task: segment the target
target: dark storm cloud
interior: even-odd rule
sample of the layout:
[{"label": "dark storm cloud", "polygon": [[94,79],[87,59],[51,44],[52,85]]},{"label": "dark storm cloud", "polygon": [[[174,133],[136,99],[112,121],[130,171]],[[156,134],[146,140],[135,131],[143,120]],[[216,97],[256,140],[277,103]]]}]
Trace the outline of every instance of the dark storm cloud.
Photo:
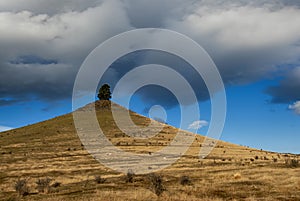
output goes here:
[{"label": "dark storm cloud", "polygon": [[300,67],[297,67],[297,68],[290,70],[280,83],[276,86],[272,86],[267,89],[266,93],[272,96],[272,102],[275,103],[292,103],[298,100],[300,100]]},{"label": "dark storm cloud", "polygon": [[[118,82],[121,77],[122,77],[128,72],[139,66],[151,64],[156,64],[166,66],[171,68],[177,71],[191,86],[196,96],[200,101],[205,100],[209,98],[209,94],[205,84],[202,78],[194,68],[182,58],[175,55],[170,54],[166,52],[150,50],[145,50],[141,51],[137,51],[124,56],[120,58],[112,64],[107,72],[103,75],[103,79],[101,80],[100,85],[104,83],[110,83],[112,91]],[[139,96],[146,105],[154,105],[158,104],[168,108],[172,107],[178,103],[178,101],[172,92],[162,86],[153,85],[149,86],[143,87],[135,93]],[[167,80],[180,91],[182,87],[176,82],[176,78],[170,77],[169,78],[169,74],[164,74],[163,77]],[[127,80],[128,89],[131,86],[135,86],[137,82],[139,82],[140,77],[138,73],[133,80]],[[185,97],[185,102],[191,105],[192,97]],[[112,77],[111,71],[115,72]],[[151,69],[148,75],[149,77],[151,74]]]},{"label": "dark storm cloud", "polygon": [[[32,12],[22,11],[28,9],[19,5],[15,5],[19,12],[0,12],[0,95],[1,105],[6,105],[36,99],[50,102],[67,98],[71,98],[74,81],[78,70],[85,57],[101,42],[118,33],[125,31],[130,27],[126,17],[126,14],[120,2],[110,2],[102,3],[98,6],[84,9],[78,8],[73,11],[56,13],[49,8],[53,15],[43,14],[36,14],[40,11],[47,8],[48,1],[43,4],[28,0],[28,4],[34,4]],[[13,3],[17,4],[18,1],[7,1],[7,7],[12,6]],[[111,13],[114,13],[114,24],[109,24],[106,22],[111,21]],[[0,4],[0,10],[6,9],[2,6],[6,3],[2,1]],[[59,8],[62,2],[57,1],[58,5],[52,6]]]},{"label": "dark storm cloud", "polygon": [[[21,100],[34,98],[51,101],[69,98],[72,91],[73,84],[77,71],[84,59],[98,44],[119,33],[136,28],[147,27],[157,27],[171,29],[187,35],[197,42],[206,49],[217,65],[226,84],[235,85],[253,82],[282,72],[281,66],[288,64],[299,64],[300,47],[300,10],[298,1],[267,0],[261,1],[232,0],[228,1],[218,0],[214,1],[206,0],[199,1],[195,0],[156,0],[152,1],[144,0],[137,1],[125,0],[52,0],[27,0],[25,5],[21,0],[0,1],[0,104],[12,104]],[[133,66],[154,62],[172,67],[182,74],[191,84],[197,93],[197,97],[201,100],[207,99],[208,95],[202,80],[185,64],[171,57],[150,53],[146,55],[134,55],[125,62],[112,66],[105,80],[113,83],[117,82],[124,73]],[[300,88],[298,84],[292,84],[300,80],[300,74],[293,78],[286,72],[285,80],[275,87],[270,87],[267,91],[273,98],[273,102],[283,102],[298,101]],[[151,98],[156,96],[158,91],[149,89],[140,92],[141,97],[151,102]],[[160,96],[163,102],[168,102],[168,97]]]},{"label": "dark storm cloud", "polygon": [[124,0],[125,6],[130,21],[132,25],[136,28],[145,28],[152,27],[159,28],[157,27],[166,28],[169,19],[180,19],[187,13],[192,12],[194,4],[198,1],[192,0],[184,0],[186,1],[178,0],[139,0],[134,2],[134,4],[132,0]]},{"label": "dark storm cloud", "polygon": [[49,59],[42,58],[37,56],[31,55],[24,55],[26,56],[21,56],[16,59],[17,60],[10,61],[11,64],[40,64],[44,65],[53,64],[58,64],[58,61]]},{"label": "dark storm cloud", "polygon": [[[67,98],[71,96],[72,88],[73,86],[72,81],[76,75],[76,71],[69,66],[60,64],[30,64],[32,65],[24,64],[13,65],[11,64],[1,65],[0,72],[0,92],[1,96],[0,103],[2,105],[9,105],[20,102],[27,101],[34,99],[40,99],[44,100],[49,101],[57,100]],[[4,98],[8,97],[9,99]]]}]

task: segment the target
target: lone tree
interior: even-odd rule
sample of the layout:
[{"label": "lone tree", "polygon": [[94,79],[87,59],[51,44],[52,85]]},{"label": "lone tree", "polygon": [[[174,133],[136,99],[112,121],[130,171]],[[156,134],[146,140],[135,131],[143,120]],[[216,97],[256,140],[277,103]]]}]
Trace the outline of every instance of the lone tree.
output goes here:
[{"label": "lone tree", "polygon": [[110,86],[108,84],[104,84],[104,86],[103,84],[99,90],[98,97],[100,100],[109,100],[111,99],[111,95]]}]

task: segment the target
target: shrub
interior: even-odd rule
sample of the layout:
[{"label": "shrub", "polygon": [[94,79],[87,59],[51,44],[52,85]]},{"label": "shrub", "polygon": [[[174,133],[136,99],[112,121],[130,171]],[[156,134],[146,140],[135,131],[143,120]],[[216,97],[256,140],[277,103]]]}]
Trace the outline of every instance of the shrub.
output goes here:
[{"label": "shrub", "polygon": [[18,179],[18,180],[15,184],[15,189],[19,195],[20,196],[25,196],[29,194],[29,189],[27,184],[27,180],[25,179]]},{"label": "shrub", "polygon": [[102,184],[107,180],[105,179],[100,176],[95,176],[95,182],[98,184]]},{"label": "shrub", "polygon": [[150,186],[151,184],[150,189],[158,196],[160,196],[166,189],[163,184],[163,180],[161,176],[159,175],[157,175],[153,173],[152,172],[149,176]]},{"label": "shrub", "polygon": [[135,174],[134,173],[131,169],[129,169],[126,176],[126,182],[129,183],[133,183]]},{"label": "shrub", "polygon": [[180,179],[180,184],[183,185],[191,185],[192,183],[191,179],[187,176],[182,176]]},{"label": "shrub", "polygon": [[296,159],[286,159],[285,162],[286,166],[292,168],[294,168],[299,167],[299,161]]},{"label": "shrub", "polygon": [[42,179],[38,179],[36,182],[37,186],[36,189],[37,187],[38,192],[43,193],[49,193],[50,191],[50,185],[51,179],[47,177],[47,178]]},{"label": "shrub", "polygon": [[60,182],[56,182],[52,184],[51,187],[52,187],[56,188],[60,186],[62,184]]}]

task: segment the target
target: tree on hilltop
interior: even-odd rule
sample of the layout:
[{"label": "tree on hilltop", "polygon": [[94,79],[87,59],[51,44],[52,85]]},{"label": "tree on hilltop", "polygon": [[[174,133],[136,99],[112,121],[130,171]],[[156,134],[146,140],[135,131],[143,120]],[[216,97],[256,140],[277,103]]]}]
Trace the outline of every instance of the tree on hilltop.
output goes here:
[{"label": "tree on hilltop", "polygon": [[111,95],[110,86],[108,84],[104,84],[104,86],[103,84],[99,90],[98,96],[99,100],[109,100],[111,99]]}]

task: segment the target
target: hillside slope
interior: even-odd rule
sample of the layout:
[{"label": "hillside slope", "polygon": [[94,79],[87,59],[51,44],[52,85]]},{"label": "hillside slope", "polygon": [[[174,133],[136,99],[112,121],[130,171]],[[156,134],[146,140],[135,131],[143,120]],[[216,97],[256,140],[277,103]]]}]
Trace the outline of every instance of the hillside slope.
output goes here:
[{"label": "hillside slope", "polygon": [[[91,156],[84,148],[75,130],[72,113],[70,113],[50,120],[10,131],[0,133],[0,200],[12,200],[16,199],[33,200],[160,200],[265,200],[300,200],[300,172],[298,168],[298,156],[289,154],[282,154],[253,149],[224,142],[218,141],[213,151],[203,160],[199,159],[198,154],[204,140],[203,136],[197,135],[192,145],[183,157],[171,166],[156,173],[162,177],[162,184],[165,190],[159,197],[155,193],[155,188],[151,183],[151,175],[134,175],[132,181],[125,175],[110,169],[102,165]],[[167,146],[174,138],[178,129],[168,125],[163,125],[162,131],[157,135],[148,139],[134,139],[124,134],[114,123],[110,110],[103,107],[103,101],[95,102],[98,121],[101,128],[107,137],[115,146],[128,152],[143,154],[151,154]],[[23,197],[18,195],[15,190],[15,184],[19,179],[26,179],[29,187],[29,195]],[[47,193],[38,192],[36,181],[47,177],[51,179],[51,187]],[[137,125],[146,126],[150,123],[150,119],[131,112],[131,118]],[[88,112],[95,104],[90,104],[79,110]],[[120,111],[125,109],[116,105]],[[186,132],[186,136],[193,134]]]}]

